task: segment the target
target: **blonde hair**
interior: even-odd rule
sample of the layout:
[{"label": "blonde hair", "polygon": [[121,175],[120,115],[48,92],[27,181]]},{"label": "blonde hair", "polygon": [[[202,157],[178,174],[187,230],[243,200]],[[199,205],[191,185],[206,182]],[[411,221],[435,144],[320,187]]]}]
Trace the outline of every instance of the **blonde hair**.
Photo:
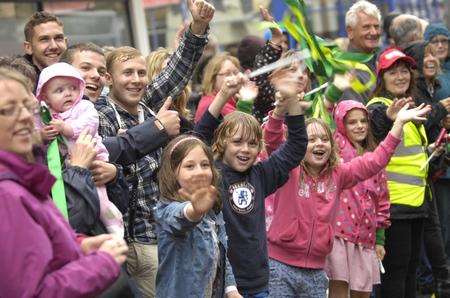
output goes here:
[{"label": "blonde hair", "polygon": [[106,59],[106,64],[107,72],[111,74],[113,69],[114,64],[117,62],[126,62],[126,61],[140,57],[144,57],[143,56],[140,51],[135,48],[127,46],[123,46],[115,49],[105,55]]},{"label": "blonde hair", "polygon": [[[147,56],[146,60],[147,70],[147,74],[149,81],[150,81],[160,74],[163,68],[163,64],[165,60],[169,59],[172,53],[168,49],[164,48],[159,48],[152,52]],[[180,115],[188,119],[193,118],[189,109],[187,109],[187,104],[191,92],[190,88],[187,84],[177,98],[173,99],[173,109],[177,111]]]},{"label": "blonde hair", "polygon": [[9,80],[14,81],[18,83],[23,86],[27,93],[32,93],[30,82],[30,80],[21,73],[16,70],[11,68],[1,67],[0,68],[0,81],[7,81]]},{"label": "blonde hair", "polygon": [[215,132],[214,141],[212,146],[212,150],[216,159],[222,159],[228,143],[230,138],[234,135],[240,130],[242,131],[242,138],[246,140],[253,140],[257,142],[260,150],[262,150],[263,146],[262,135],[262,130],[258,121],[251,115],[239,111],[235,111],[225,116],[224,120],[218,127]]},{"label": "blonde hair", "polygon": [[183,160],[189,153],[193,149],[198,146],[202,148],[209,161],[211,169],[213,175],[212,180],[212,185],[218,188],[219,178],[219,173],[214,165],[214,160],[212,151],[207,145],[198,138],[188,135],[181,135],[172,140],[164,149],[161,162],[161,167],[158,173],[158,178],[160,193],[163,198],[168,200],[181,202],[186,201],[178,193],[180,186],[177,180],[179,168]]},{"label": "blonde hair", "polygon": [[[5,81],[13,81],[19,83],[26,91],[32,99],[33,95],[31,88],[30,80],[21,73],[16,70],[4,67],[0,67],[0,82]],[[34,130],[32,134],[32,144],[41,144],[42,140],[38,131]],[[34,162],[35,159],[32,152],[30,152],[24,157],[30,162]]]},{"label": "blonde hair", "polygon": [[[340,158],[338,153],[339,149],[333,137],[333,135],[331,129],[327,123],[323,120],[319,118],[310,118],[306,120],[305,124],[306,128],[310,125],[317,125],[325,130],[326,135],[330,141],[331,147],[331,152],[328,161],[329,169],[330,171],[334,169],[339,163]],[[304,168],[308,170],[309,168],[304,158],[301,163]]]},{"label": "blonde hair", "polygon": [[225,61],[230,61],[236,68],[240,69],[241,67],[238,59],[235,57],[227,53],[222,53],[212,57],[206,66],[204,70],[202,85],[203,93],[208,94],[212,93],[219,90],[214,90],[214,87],[216,80],[217,75],[222,67]]}]

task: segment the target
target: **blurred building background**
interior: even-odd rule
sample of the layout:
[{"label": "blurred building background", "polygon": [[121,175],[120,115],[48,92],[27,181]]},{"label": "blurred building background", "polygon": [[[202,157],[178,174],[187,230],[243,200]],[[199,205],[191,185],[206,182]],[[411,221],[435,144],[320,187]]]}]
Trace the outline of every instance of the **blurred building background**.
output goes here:
[{"label": "blurred building background", "polygon": [[[190,19],[185,0],[107,0],[75,1],[71,0],[59,1],[0,1],[0,55],[16,54],[22,53],[23,33],[23,28],[27,19],[34,11],[43,10],[50,11],[61,17],[65,26],[65,32],[69,39],[69,43],[91,41],[103,46],[108,45],[112,46],[129,45],[137,47],[145,54],[158,47],[172,47],[175,35],[180,25]],[[258,6],[269,7],[277,19],[281,19],[286,9],[282,0],[209,0],[216,8],[216,12],[211,29],[213,37],[222,49],[231,50],[245,36],[249,34],[263,36],[264,32],[259,29],[258,24],[260,20]],[[356,1],[336,0],[306,0],[309,11],[308,15],[312,21],[314,30],[319,35],[330,38],[345,36],[344,16],[347,8]],[[383,14],[393,11],[410,13],[431,21],[442,21],[449,25],[449,0],[397,0],[381,1],[373,1],[379,7]]]}]

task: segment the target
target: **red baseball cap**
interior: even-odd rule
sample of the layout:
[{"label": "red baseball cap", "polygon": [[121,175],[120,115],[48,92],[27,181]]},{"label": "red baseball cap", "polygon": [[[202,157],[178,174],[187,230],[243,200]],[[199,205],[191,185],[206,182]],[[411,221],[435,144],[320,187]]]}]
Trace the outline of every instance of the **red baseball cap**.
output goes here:
[{"label": "red baseball cap", "polygon": [[399,60],[401,60],[405,62],[411,66],[413,67],[417,66],[415,61],[412,57],[408,56],[400,50],[397,48],[391,48],[387,49],[379,55],[376,71],[377,75],[383,70],[387,69],[393,65],[393,64]]}]

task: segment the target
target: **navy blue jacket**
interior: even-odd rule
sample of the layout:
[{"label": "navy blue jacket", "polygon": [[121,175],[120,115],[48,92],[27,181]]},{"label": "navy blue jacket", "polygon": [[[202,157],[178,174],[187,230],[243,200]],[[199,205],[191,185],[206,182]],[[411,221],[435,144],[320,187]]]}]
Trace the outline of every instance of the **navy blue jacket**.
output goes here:
[{"label": "navy blue jacket", "polygon": [[[256,164],[245,172],[237,172],[218,160],[217,165],[220,170],[222,178],[220,191],[223,204],[223,212],[228,240],[228,257],[231,264],[239,292],[243,294],[257,293],[268,289],[269,272],[266,233],[265,226],[265,215],[264,202],[265,198],[287,182],[291,170],[299,165],[305,154],[307,145],[307,138],[304,120],[304,116],[287,116],[285,120],[288,128],[288,140],[266,160]],[[212,136],[220,121],[214,117],[207,110],[194,130],[206,141],[212,140]]]}]

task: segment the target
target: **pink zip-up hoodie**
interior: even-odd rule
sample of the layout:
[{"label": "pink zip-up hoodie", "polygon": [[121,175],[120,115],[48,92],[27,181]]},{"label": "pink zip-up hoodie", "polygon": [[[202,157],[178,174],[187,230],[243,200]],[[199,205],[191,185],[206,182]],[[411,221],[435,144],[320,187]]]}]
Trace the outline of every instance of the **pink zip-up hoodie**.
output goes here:
[{"label": "pink zip-up hoodie", "polygon": [[[274,194],[274,214],[268,235],[268,243],[269,257],[289,265],[304,268],[324,269],[326,256],[331,252],[334,238],[334,226],[339,208],[339,199],[344,189],[348,189],[378,173],[386,166],[400,141],[389,133],[385,140],[378,146],[374,152],[369,152],[346,163],[342,163],[330,170],[326,169],[317,177],[312,177],[300,166],[291,171],[289,181]],[[264,129],[264,136],[267,150],[270,155],[284,140],[283,121],[274,118],[270,115],[268,123]]]},{"label": "pink zip-up hoodie", "polygon": [[58,77],[66,77],[76,79],[79,83],[80,93],[70,109],[61,113],[52,113],[52,118],[60,119],[71,126],[73,131],[73,136],[68,139],[69,148],[74,144],[82,131],[86,128],[88,128],[93,137],[97,140],[96,146],[97,152],[97,158],[104,161],[108,161],[108,152],[107,150],[101,141],[101,138],[98,134],[99,116],[92,102],[88,100],[82,100],[85,84],[79,71],[71,65],[66,63],[60,62],[44,68],[40,74],[36,92],[36,98],[40,101],[46,101],[44,90],[46,84],[52,79]]},{"label": "pink zip-up hoodie", "polygon": [[[375,244],[375,234],[377,228],[387,228],[389,225],[389,207],[390,209],[389,195],[385,170],[384,169],[369,179],[359,183],[350,189],[344,190],[341,196],[340,205],[337,217],[335,230],[336,236],[365,247],[373,249]],[[346,135],[344,120],[345,116],[353,109],[359,109],[363,111],[367,114],[367,110],[363,104],[352,100],[341,101],[335,108],[334,113],[334,118],[336,125],[336,130],[334,134],[334,139],[338,146],[340,156],[344,162],[348,162],[357,157],[357,152]]]}]

